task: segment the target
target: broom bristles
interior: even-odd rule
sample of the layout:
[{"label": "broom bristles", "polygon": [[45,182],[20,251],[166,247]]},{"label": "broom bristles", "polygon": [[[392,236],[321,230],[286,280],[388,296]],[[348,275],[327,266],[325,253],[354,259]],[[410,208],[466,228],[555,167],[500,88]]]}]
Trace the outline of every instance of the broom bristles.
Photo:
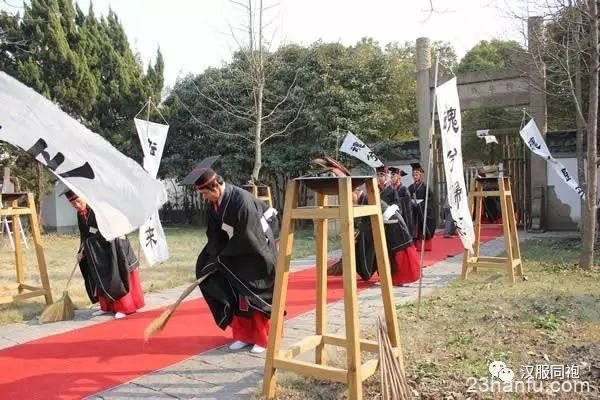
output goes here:
[{"label": "broom bristles", "polygon": [[43,323],[70,320],[74,320],[74,315],[75,307],[71,299],[68,294],[68,288],[78,264],[77,260],[72,269],[61,297],[54,303],[48,306],[42,313],[39,318],[39,322]]},{"label": "broom bristles", "polygon": [[330,276],[339,276],[343,275],[343,265],[341,257],[340,260],[334,264],[331,265],[327,270],[327,275]]},{"label": "broom bristles", "polygon": [[169,320],[173,314],[175,310],[174,306],[169,306],[161,315],[152,321],[146,328],[144,334],[145,341],[148,341],[150,337],[163,330]]},{"label": "broom bristles", "polygon": [[42,323],[56,322],[60,321],[73,320],[75,308],[73,303],[67,292],[65,291],[60,299],[46,308],[39,317],[39,321]]},{"label": "broom bristles", "polygon": [[161,315],[152,321],[146,328],[144,333],[145,341],[148,341],[150,337],[163,330],[174,313],[178,307],[186,297],[190,295],[199,284],[211,274],[207,274],[200,278],[195,281],[185,289],[179,297],[176,302],[169,306],[167,308]]},{"label": "broom bristles", "polygon": [[[411,392],[407,381],[402,363],[398,360],[397,356],[394,352],[391,342],[389,338],[385,324],[379,316],[378,321],[378,341],[380,361],[382,394],[382,400],[394,399],[409,400],[412,398]],[[401,355],[400,347],[400,343],[398,343],[398,351]]]}]

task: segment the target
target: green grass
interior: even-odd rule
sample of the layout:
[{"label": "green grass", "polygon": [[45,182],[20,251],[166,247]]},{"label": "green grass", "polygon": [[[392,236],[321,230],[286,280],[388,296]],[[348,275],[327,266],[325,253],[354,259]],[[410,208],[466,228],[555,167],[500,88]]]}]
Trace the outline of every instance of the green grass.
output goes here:
[{"label": "green grass", "polygon": [[[169,260],[162,264],[150,267],[142,260],[140,272],[144,293],[151,293],[193,282],[195,278],[195,264],[199,253],[206,242],[205,229],[199,228],[164,227],[169,249]],[[47,234],[42,237],[45,258],[54,299],[58,299],[65,287],[69,275],[75,263],[75,257],[79,244],[79,235],[69,235]],[[39,315],[45,306],[42,297],[36,297],[13,304],[0,305],[0,325],[29,320]],[[11,290],[6,286],[16,282],[14,253],[10,248],[7,240],[3,240],[0,246],[0,297],[4,294],[16,294],[15,290]],[[26,273],[26,283],[41,287],[36,257],[31,237],[28,237],[29,249],[23,247],[24,261]],[[312,237],[312,230],[299,230],[296,234],[293,258],[302,258],[314,254],[314,241]],[[69,288],[69,294],[78,308],[86,308],[91,306],[84,287],[81,275],[77,269]],[[128,236],[136,252],[139,256],[137,231]],[[329,251],[340,246],[337,239],[331,238]]]}]

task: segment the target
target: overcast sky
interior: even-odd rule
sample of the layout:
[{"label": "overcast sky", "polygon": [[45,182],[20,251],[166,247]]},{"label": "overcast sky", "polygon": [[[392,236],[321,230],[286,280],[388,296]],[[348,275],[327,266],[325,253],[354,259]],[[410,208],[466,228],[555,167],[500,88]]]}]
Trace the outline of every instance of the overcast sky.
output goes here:
[{"label": "overcast sky", "polygon": [[[437,12],[429,13],[429,0],[281,0],[267,13],[266,18],[270,24],[267,32],[269,37],[273,37],[274,45],[290,42],[308,44],[320,39],[324,41],[338,41],[346,45],[354,44],[363,37],[371,37],[380,43],[413,41],[422,36],[450,42],[460,57],[480,40],[499,39],[513,39],[523,43],[522,23],[510,15],[512,10],[520,8],[519,15],[526,15],[527,0],[433,0]],[[209,66],[216,66],[229,60],[232,52],[237,46],[230,32],[230,27],[236,29],[246,22],[242,9],[227,0],[92,0],[96,14],[105,14],[110,7],[118,14],[133,48],[140,53],[145,63],[153,58],[159,45],[165,57],[165,84],[171,87],[178,77],[190,72],[199,73]],[[23,0],[0,0],[2,10],[17,11]],[[77,0],[83,10],[87,12],[91,0]],[[273,4],[274,0],[264,0],[265,4]],[[245,39],[239,31],[241,40]]]}]

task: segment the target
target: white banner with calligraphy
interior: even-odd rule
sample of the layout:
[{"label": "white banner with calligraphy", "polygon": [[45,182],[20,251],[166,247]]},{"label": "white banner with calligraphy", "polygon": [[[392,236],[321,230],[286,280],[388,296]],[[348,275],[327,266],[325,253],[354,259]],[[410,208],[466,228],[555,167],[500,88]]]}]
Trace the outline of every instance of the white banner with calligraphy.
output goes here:
[{"label": "white banner with calligraphy", "polygon": [[164,125],[149,121],[142,120],[135,118],[134,121],[144,154],[143,167],[151,176],[156,177],[158,172],[165,144],[169,128],[169,125]]},{"label": "white banner with calligraphy", "polygon": [[94,210],[100,232],[108,240],[122,236],[137,229],[167,201],[167,195],[165,187],[151,176],[138,164],[118,151],[105,139],[90,130],[61,110],[58,106],[30,88],[0,70],[0,139],[26,151],[44,165],[66,186],[77,194],[86,198],[90,207]]},{"label": "white banner with calligraphy", "polygon": [[351,132],[349,130],[339,150],[355,157],[367,164],[373,168],[381,167],[383,164],[373,152],[359,139]]},{"label": "white banner with calligraphy", "polygon": [[584,189],[579,186],[577,182],[570,174],[566,167],[552,156],[533,118],[520,130],[520,135],[525,143],[532,152],[545,159],[551,166],[560,178],[568,185],[583,199],[585,195]]},{"label": "white banner with calligraphy", "polygon": [[147,261],[150,266],[166,261],[169,257],[168,245],[159,217],[159,213],[157,212],[139,228],[139,239],[142,250]]},{"label": "white banner with calligraphy", "polygon": [[[144,154],[143,165],[150,175],[156,178],[159,168],[168,132],[169,126],[135,118],[134,120],[135,124]],[[140,227],[138,233],[140,245],[148,264],[152,266],[165,261],[169,259],[168,244],[160,220],[159,213],[157,212]]]},{"label": "white banner with calligraphy", "polygon": [[436,88],[437,104],[443,151],[444,167],[447,186],[447,199],[453,220],[464,248],[472,252],[475,238],[473,223],[468,201],[468,195],[464,178],[461,139],[462,130],[461,125],[461,113],[456,81],[455,77]]}]

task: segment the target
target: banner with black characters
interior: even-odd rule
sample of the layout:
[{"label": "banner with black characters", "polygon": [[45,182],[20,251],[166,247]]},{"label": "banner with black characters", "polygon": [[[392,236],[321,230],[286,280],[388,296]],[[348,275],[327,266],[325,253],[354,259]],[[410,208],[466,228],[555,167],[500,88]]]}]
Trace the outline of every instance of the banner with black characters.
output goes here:
[{"label": "banner with black characters", "polygon": [[346,136],[339,150],[343,152],[351,155],[357,158],[367,164],[373,168],[381,167],[383,164],[378,158],[359,138],[355,136],[352,132],[348,131]]},{"label": "banner with black characters", "polygon": [[575,179],[571,175],[565,166],[559,161],[552,156],[533,118],[520,130],[520,135],[527,146],[532,152],[545,159],[562,180],[568,185],[582,198],[584,198],[585,194],[584,190],[580,187]]},{"label": "banner with black characters", "polygon": [[[156,179],[157,176],[169,128],[169,125],[134,118],[135,124],[144,154],[143,165],[144,169],[152,176]],[[164,231],[157,211],[139,228],[138,237],[142,250],[147,261],[150,266],[166,261],[169,257],[168,245]]]},{"label": "banner with black characters", "polygon": [[84,196],[95,213],[99,230],[108,241],[136,230],[156,212],[167,200],[166,188],[144,170],[138,163],[122,154],[101,136],[93,132],[64,112],[55,104],[27,86],[3,72],[0,72],[0,139],[22,149],[48,168],[63,184],[80,196]]},{"label": "banner with black characters", "polygon": [[447,198],[452,218],[455,224],[464,248],[472,252],[475,238],[473,223],[469,206],[468,195],[464,178],[461,139],[462,130],[461,123],[461,113],[456,78],[453,78],[436,88],[437,105],[439,118],[439,124],[442,138],[443,156],[447,190]]}]

